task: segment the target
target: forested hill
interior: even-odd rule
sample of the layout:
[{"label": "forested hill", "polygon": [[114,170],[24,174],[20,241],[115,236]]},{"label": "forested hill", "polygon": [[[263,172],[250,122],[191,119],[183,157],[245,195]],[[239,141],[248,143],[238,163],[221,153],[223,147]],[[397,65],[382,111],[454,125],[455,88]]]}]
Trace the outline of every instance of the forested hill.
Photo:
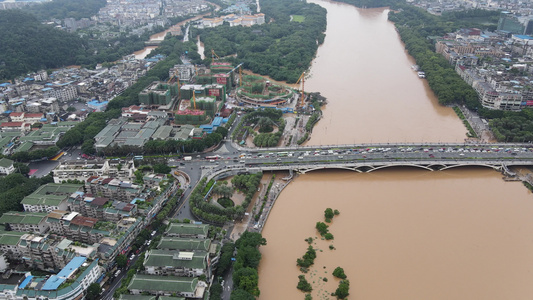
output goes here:
[{"label": "forested hill", "polygon": [[97,14],[100,9],[106,5],[106,0],[53,0],[53,1],[36,4],[24,7],[24,10],[33,14],[40,20],[44,21],[53,19],[53,18],[62,20],[66,18],[73,18],[78,20],[82,18],[89,18]]},{"label": "forested hill", "polygon": [[50,26],[41,24],[34,15],[18,10],[0,10],[0,81],[12,78],[20,74],[42,68],[56,68],[72,64],[75,62],[77,54],[83,51],[84,43],[77,35],[58,30]]},{"label": "forested hill", "polygon": [[244,68],[249,69],[256,73],[269,76],[275,80],[292,82],[296,82],[300,76],[309,66],[316,53],[318,46],[324,41],[324,32],[326,28],[326,10],[318,5],[295,0],[263,0],[261,4],[261,10],[266,16],[266,24],[249,27],[237,26],[231,27],[227,24],[213,28],[207,28],[193,33],[198,33],[205,46],[206,52],[213,50],[221,57],[237,54],[236,63],[244,62]]}]

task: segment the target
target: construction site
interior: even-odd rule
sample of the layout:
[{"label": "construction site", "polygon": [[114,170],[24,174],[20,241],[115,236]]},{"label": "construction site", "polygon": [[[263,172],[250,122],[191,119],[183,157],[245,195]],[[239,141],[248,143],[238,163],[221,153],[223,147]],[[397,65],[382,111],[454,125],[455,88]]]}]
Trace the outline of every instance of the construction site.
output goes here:
[{"label": "construction site", "polygon": [[[258,75],[243,74],[242,63],[235,66],[228,62],[222,61],[213,49],[210,67],[189,64],[177,65],[169,70],[169,80],[165,82],[155,82],[148,88],[140,94],[141,103],[157,107],[161,110],[166,110],[173,115],[173,123],[177,126],[188,124],[198,126],[208,131],[216,128],[217,124],[226,122],[230,114],[235,110],[255,110],[269,108],[280,111],[283,115],[283,119],[286,126],[282,126],[278,146],[285,146],[300,144],[307,139],[309,133],[306,129],[309,118],[317,112],[316,108],[317,102],[311,103],[311,96],[305,92],[305,73],[302,73],[294,87],[272,82],[266,78]],[[244,143],[246,136],[241,136],[240,144],[247,144],[253,147],[253,143]]]}]

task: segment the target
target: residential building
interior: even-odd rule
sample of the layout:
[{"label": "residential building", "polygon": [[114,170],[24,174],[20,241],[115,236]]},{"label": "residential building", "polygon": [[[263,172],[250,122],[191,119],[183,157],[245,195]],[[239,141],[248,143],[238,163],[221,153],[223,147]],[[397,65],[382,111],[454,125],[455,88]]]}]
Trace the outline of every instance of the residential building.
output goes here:
[{"label": "residential building", "polygon": [[157,246],[158,249],[167,250],[192,251],[209,251],[211,243],[210,239],[183,238],[180,238],[163,236]]},{"label": "residential building", "polygon": [[206,239],[208,236],[209,225],[205,224],[199,224],[177,223],[171,223],[165,232],[165,236],[168,237],[192,238],[199,239]]},{"label": "residential building", "polygon": [[15,161],[5,158],[1,158],[0,161],[0,174],[7,175],[8,175],[14,172],[15,171],[14,162]]},{"label": "residential building", "polygon": [[97,160],[62,162],[60,162],[59,166],[52,170],[54,181],[56,183],[60,183],[69,179],[74,180],[85,181],[92,177],[107,176],[123,180],[131,180],[136,169],[132,160],[125,160],[115,159],[113,160]]},{"label": "residential building", "polygon": [[[98,264],[98,259],[90,262],[82,258],[75,258],[57,274],[49,277],[29,276],[19,285],[11,288],[5,287],[3,291],[5,299],[22,300],[40,300],[44,299],[53,300],[62,300],[83,299],[87,289],[91,284],[95,282],[101,277],[103,270]],[[66,286],[60,286],[68,279],[74,280],[71,284]]]},{"label": "residential building", "polygon": [[49,225],[51,232],[61,235],[73,240],[89,244],[93,244],[98,242],[103,238],[110,235],[110,231],[106,228],[100,229],[96,224],[100,221],[95,218],[86,217],[77,212],[70,212],[59,210],[55,210],[47,215],[46,223]]},{"label": "residential building", "polygon": [[208,272],[209,268],[208,259],[208,253],[201,251],[191,252],[168,250],[151,249],[146,253],[144,261],[145,273],[152,275],[169,275],[189,277],[197,277],[203,275],[209,276]]},{"label": "residential building", "polygon": [[12,258],[17,260],[22,258],[22,250],[18,246],[19,243],[22,237],[27,234],[26,232],[14,231],[8,231],[0,230],[0,251],[5,254],[8,258]]},{"label": "residential building", "polygon": [[68,198],[72,195],[77,196],[82,189],[82,185],[72,184],[64,184],[50,183],[40,187],[34,192],[24,198],[21,202],[26,212],[50,212],[54,210],[66,210],[68,206],[67,203]]},{"label": "residential building", "polygon": [[207,286],[204,282],[198,280],[198,278],[181,277],[173,276],[165,276],[147,275],[135,274],[128,286],[128,290],[135,295],[141,294],[145,292],[152,295],[168,295],[166,296],[174,295],[189,298],[198,299],[203,298],[203,296]]},{"label": "residential building", "polygon": [[137,185],[130,182],[108,177],[100,177],[96,178],[92,177],[87,180],[86,185],[85,185],[87,192],[97,197],[104,197],[124,202],[131,202],[135,198],[141,194],[142,190],[142,186]]},{"label": "residential building", "polygon": [[46,222],[46,213],[38,212],[21,212],[11,211],[3,214],[0,218],[0,224],[8,225],[10,229],[14,231],[26,232],[30,232],[42,234],[49,230],[49,226]]}]

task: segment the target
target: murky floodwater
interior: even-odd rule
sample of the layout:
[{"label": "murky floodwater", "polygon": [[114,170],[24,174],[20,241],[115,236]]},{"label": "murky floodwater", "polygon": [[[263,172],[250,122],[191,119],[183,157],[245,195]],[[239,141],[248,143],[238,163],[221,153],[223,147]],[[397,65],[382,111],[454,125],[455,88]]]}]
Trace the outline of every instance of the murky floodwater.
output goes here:
[{"label": "murky floodwater", "polygon": [[133,54],[134,54],[136,59],[143,59],[153,50],[157,48],[157,46],[148,46],[140,50],[134,52]]},{"label": "murky floodwater", "polygon": [[197,39],[198,54],[199,54],[202,60],[206,58],[205,57],[204,50],[205,50],[204,45],[201,41],[200,38],[200,36],[198,36]]},{"label": "murky floodwater", "polygon": [[[533,293],[533,220],[533,198],[520,182],[504,182],[499,174],[490,170],[475,169],[434,172],[412,169],[401,169],[362,174],[340,171],[318,172],[301,176],[287,187],[275,204],[263,232],[268,244],[260,249],[263,255],[259,271],[261,299],[304,299],[296,287],[300,273],[294,262],[304,254],[307,246],[305,238],[316,235],[315,223],[323,220],[323,212],[328,206],[342,212],[330,225],[330,231],[335,237],[334,242],[318,241],[315,247],[319,249],[312,272],[306,274],[307,280],[315,283],[314,299],[323,299],[336,289],[337,283],[331,274],[335,267],[342,266],[350,281],[350,299],[368,300],[459,299],[529,299]],[[329,279],[326,284],[320,279],[325,276]],[[329,244],[333,244],[336,250],[329,250]]]},{"label": "murky floodwater", "polygon": [[[315,222],[323,220],[323,210],[328,207],[340,209],[341,214],[329,228],[336,238],[332,243],[318,240],[314,246],[320,249],[314,268],[305,276],[314,286],[313,299],[330,299],[338,283],[330,274],[336,266],[343,267],[350,281],[350,299],[368,300],[461,299],[530,299],[533,294],[533,198],[520,182],[503,182],[500,174],[489,169],[461,169],[433,172],[416,169],[389,169],[366,174],[337,171],[320,172],[301,175],[282,192],[262,233],[269,243],[261,249],[263,256],[259,271],[261,299],[303,299],[303,294],[296,289],[299,271],[294,262],[305,253],[307,245],[304,239],[316,235]],[[349,5],[313,0],[328,9],[328,26],[325,43],[320,47],[305,89],[321,92],[329,101],[324,117],[314,129],[310,144],[329,144],[363,142],[459,142],[465,138],[466,130],[451,109],[440,107],[424,80],[419,79],[411,68],[414,63],[407,55],[392,24],[386,21],[387,11],[382,9],[359,10]],[[328,248],[331,243],[337,249],[332,251]],[[329,282],[321,281],[325,275]]]},{"label": "murky floodwater", "polygon": [[380,9],[370,9],[360,10],[348,5],[321,1],[319,3],[328,9],[328,26],[325,42],[320,48],[311,69],[310,78],[306,80],[306,91],[320,91],[330,102],[324,110],[324,117],[315,127],[308,145],[369,142],[407,142],[411,141],[452,142],[462,142],[466,136],[466,130],[451,108],[439,106],[433,93],[427,87],[427,82],[419,78],[411,67],[415,61],[408,56],[392,23],[386,21],[388,10]]}]

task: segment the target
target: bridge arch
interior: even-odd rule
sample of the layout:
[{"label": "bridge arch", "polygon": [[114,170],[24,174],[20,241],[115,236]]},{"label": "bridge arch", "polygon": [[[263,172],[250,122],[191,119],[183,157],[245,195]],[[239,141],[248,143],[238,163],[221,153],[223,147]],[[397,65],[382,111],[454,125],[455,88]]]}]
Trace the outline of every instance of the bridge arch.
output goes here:
[{"label": "bridge arch", "polygon": [[329,169],[337,169],[353,171],[360,173],[362,173],[362,171],[357,169],[358,168],[343,166],[317,166],[317,167],[297,169],[297,171],[301,173],[302,174],[304,174],[308,172],[313,171]]},{"label": "bridge arch", "polygon": [[481,164],[458,164],[448,165],[441,169],[441,170],[445,170],[454,168],[459,167],[486,167],[491,168],[495,170],[501,170],[502,166],[501,165],[483,164],[479,163]]},{"label": "bridge arch", "polygon": [[406,164],[401,163],[403,164],[389,164],[377,166],[370,169],[366,172],[370,172],[386,168],[397,167],[412,167],[419,168],[430,171],[434,171],[435,170],[425,165],[413,164],[404,163]]}]

